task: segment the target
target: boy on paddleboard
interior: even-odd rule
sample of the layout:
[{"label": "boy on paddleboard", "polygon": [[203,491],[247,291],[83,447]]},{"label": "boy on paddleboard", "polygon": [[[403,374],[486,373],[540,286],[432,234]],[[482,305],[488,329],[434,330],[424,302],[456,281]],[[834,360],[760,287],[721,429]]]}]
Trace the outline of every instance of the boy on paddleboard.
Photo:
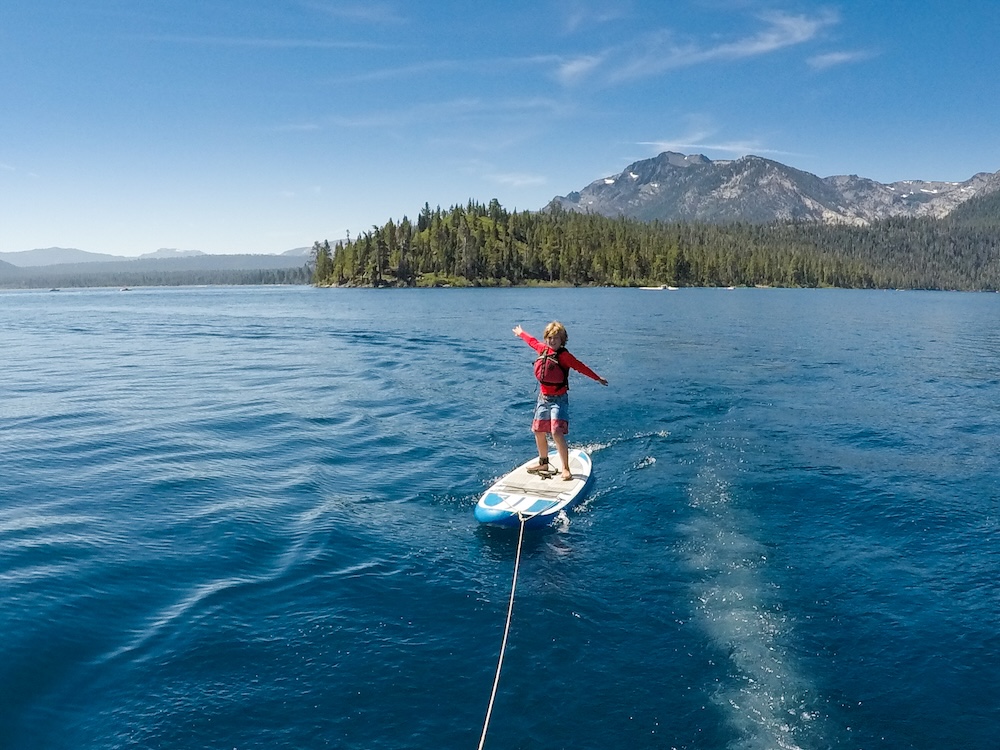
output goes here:
[{"label": "boy on paddleboard", "polygon": [[565,347],[568,337],[565,327],[556,320],[546,326],[543,333],[544,343],[540,342],[524,331],[519,324],[512,331],[540,355],[535,363],[535,376],[539,382],[540,390],[534,413],[532,427],[539,455],[539,464],[526,470],[530,473],[539,474],[556,473],[549,469],[547,434],[551,434],[557,448],[562,466],[561,479],[569,481],[573,478],[569,468],[568,448],[565,437],[569,429],[568,382],[569,371],[573,369],[607,387],[608,382],[571,354]]}]

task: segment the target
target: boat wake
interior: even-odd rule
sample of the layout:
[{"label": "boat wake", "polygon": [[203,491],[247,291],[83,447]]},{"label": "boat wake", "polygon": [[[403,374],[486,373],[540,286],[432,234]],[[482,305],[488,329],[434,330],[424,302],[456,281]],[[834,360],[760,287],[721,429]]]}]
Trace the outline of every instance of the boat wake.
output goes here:
[{"label": "boat wake", "polygon": [[658,431],[644,432],[629,436],[624,436],[613,438],[603,442],[597,442],[585,444],[579,447],[591,454],[598,452],[623,444],[639,441],[646,441],[656,438],[668,438],[670,435],[669,431],[663,430]]},{"label": "boat wake", "polygon": [[697,617],[710,641],[726,656],[725,675],[712,697],[738,737],[730,746],[733,750],[801,750],[823,737],[814,689],[797,667],[788,645],[793,636],[793,623],[783,609],[780,587],[768,578],[768,549],[752,535],[755,520],[733,505],[733,487],[716,469],[708,465],[701,470],[689,490],[689,502],[694,515],[682,528],[684,564],[694,576],[692,597]]}]

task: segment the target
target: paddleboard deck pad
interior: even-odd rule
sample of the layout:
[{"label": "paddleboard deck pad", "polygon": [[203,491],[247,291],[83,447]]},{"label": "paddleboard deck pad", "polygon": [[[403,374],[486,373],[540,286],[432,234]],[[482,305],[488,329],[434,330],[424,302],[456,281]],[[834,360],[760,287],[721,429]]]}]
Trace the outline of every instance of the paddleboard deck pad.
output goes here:
[{"label": "paddleboard deck pad", "polygon": [[561,463],[557,451],[549,454],[550,474],[529,474],[526,469],[538,465],[537,457],[532,458],[497,481],[480,498],[474,510],[475,518],[481,523],[499,526],[518,526],[524,517],[525,527],[546,526],[561,512],[583,498],[592,476],[592,462],[590,456],[582,449],[570,449],[569,454],[569,466],[573,480],[563,480],[561,476]]}]

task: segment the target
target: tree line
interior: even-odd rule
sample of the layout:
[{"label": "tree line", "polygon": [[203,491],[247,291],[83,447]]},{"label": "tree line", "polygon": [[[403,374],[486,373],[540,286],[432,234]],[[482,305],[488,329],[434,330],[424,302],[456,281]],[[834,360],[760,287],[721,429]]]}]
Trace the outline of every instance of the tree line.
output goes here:
[{"label": "tree line", "polygon": [[328,241],[314,243],[313,284],[327,286],[510,286],[545,283],[575,285],[769,286],[994,290],[1000,288],[1000,192],[955,212],[953,219],[889,219],[865,227],[808,223],[712,224],[632,220],[565,211],[557,207],[543,212],[507,211],[495,199],[484,205],[473,201],[444,210],[425,204],[414,223],[407,216],[330,246]]},{"label": "tree line", "polygon": [[19,269],[14,273],[0,275],[0,288],[47,288],[170,286],[228,285],[308,285],[313,279],[313,267],[305,264],[297,268],[261,269],[211,269],[158,271],[150,270],[129,272],[123,271],[88,271],[60,272],[47,271],[43,268]]}]

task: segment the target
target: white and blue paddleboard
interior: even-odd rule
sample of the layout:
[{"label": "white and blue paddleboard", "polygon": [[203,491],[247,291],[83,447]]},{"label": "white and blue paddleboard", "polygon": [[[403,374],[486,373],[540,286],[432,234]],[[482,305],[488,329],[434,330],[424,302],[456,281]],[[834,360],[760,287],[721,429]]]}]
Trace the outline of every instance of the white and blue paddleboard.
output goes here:
[{"label": "white and blue paddleboard", "polygon": [[573,480],[562,480],[561,473],[562,467],[557,451],[549,454],[549,467],[555,472],[541,475],[528,473],[527,469],[538,464],[537,457],[532,458],[493,484],[482,496],[475,507],[474,514],[479,522],[492,525],[517,527],[523,517],[526,528],[548,525],[559,512],[571,506],[583,498],[592,476],[592,462],[590,456],[582,449],[570,449],[569,454],[569,466]]}]

